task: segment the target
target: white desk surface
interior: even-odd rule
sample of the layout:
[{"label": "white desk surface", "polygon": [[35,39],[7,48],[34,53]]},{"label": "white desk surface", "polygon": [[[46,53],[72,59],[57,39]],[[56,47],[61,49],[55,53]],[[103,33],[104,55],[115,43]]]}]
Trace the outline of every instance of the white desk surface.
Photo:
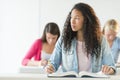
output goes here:
[{"label": "white desk surface", "polygon": [[115,75],[111,75],[110,78],[49,78],[48,79],[47,74],[33,73],[0,73],[0,80],[120,80],[120,68],[117,68],[117,74]]},{"label": "white desk surface", "polygon": [[111,77],[109,78],[63,78],[65,79],[61,78],[48,78],[46,74],[33,74],[23,73],[25,74],[21,73],[15,73],[9,74],[11,73],[7,74],[3,73],[5,74],[0,74],[0,80],[120,80],[120,75],[109,76]]}]

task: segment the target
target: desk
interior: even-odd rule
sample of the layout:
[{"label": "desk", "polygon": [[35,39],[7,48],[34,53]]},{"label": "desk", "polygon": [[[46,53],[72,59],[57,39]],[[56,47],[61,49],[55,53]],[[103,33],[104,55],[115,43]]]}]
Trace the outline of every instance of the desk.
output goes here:
[{"label": "desk", "polygon": [[8,74],[4,73],[0,73],[0,80],[120,80],[120,68],[117,68],[117,74],[115,75],[111,75],[110,78],[49,78],[48,79],[47,74],[43,74],[33,73],[6,73]]},{"label": "desk", "polygon": [[120,75],[109,76],[111,77],[109,78],[63,78],[65,79],[61,78],[48,78],[46,74],[29,74],[23,73],[25,74],[21,73],[15,73],[17,74],[13,73],[11,74],[0,74],[0,80],[120,80]]}]

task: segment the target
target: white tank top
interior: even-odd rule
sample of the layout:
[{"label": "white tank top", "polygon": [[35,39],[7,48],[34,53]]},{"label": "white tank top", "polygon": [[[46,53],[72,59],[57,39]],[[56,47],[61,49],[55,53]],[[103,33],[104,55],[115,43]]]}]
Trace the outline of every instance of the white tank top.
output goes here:
[{"label": "white tank top", "polygon": [[41,51],[41,59],[44,59],[49,60],[49,59],[51,55],[50,53],[46,53],[45,51]]},{"label": "white tank top", "polygon": [[91,72],[91,64],[90,66],[91,62],[91,58],[90,54],[87,58],[87,53],[85,49],[85,43],[80,41],[77,41],[77,51],[78,59],[79,71],[86,71]]}]

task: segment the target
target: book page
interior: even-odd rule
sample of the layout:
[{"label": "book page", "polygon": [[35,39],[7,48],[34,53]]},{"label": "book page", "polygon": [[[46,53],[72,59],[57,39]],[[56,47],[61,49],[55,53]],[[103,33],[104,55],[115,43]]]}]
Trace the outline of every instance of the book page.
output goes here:
[{"label": "book page", "polygon": [[115,64],[116,68],[120,68],[120,63],[117,63]]},{"label": "book page", "polygon": [[120,63],[120,51],[119,54],[118,58],[117,63]]},{"label": "book page", "polygon": [[46,75],[49,77],[80,77],[80,78],[84,77],[88,78],[86,77],[93,78],[107,78],[109,77],[101,72],[101,71],[97,73],[92,73],[84,71],[79,72],[79,74],[74,71],[67,71],[69,72],[58,73],[54,73]]},{"label": "book page", "polygon": [[109,77],[101,72],[103,71],[101,71],[97,73],[92,73],[84,71],[82,71],[79,73],[79,77],[85,77],[98,78],[106,78]]},{"label": "book page", "polygon": [[68,72],[56,73],[48,74],[48,77],[78,77],[78,74],[74,71],[68,71]]}]

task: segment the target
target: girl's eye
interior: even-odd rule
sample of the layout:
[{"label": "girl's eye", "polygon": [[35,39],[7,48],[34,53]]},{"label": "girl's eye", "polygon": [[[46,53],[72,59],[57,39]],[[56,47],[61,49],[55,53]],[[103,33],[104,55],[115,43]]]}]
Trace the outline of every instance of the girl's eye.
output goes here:
[{"label": "girl's eye", "polygon": [[71,17],[71,19],[80,19],[80,17]]},{"label": "girl's eye", "polygon": [[77,19],[81,19],[78,17],[74,18]]}]

